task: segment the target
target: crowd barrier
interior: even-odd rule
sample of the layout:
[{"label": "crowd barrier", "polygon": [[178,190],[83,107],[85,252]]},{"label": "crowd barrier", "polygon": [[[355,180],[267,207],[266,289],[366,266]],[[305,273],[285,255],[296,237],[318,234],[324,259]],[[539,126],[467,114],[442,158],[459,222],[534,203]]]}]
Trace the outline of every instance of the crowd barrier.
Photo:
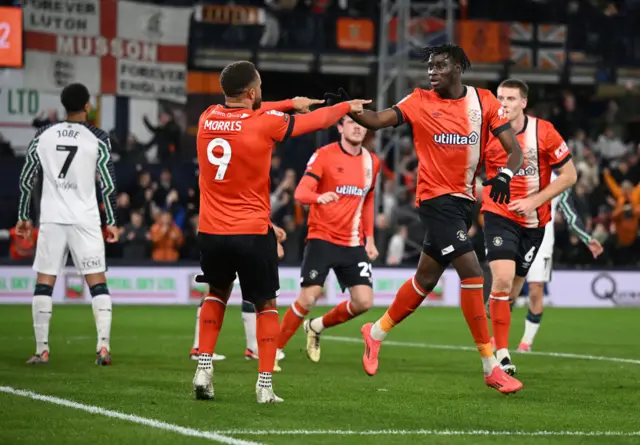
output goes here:
[{"label": "crowd barrier", "polygon": [[[194,277],[201,271],[196,267],[111,267],[108,272],[108,285],[115,304],[148,304],[181,305],[198,303],[207,287],[195,282]],[[587,270],[581,271],[556,271],[548,288],[547,304],[558,307],[593,307],[640,306],[640,271],[617,271]],[[0,266],[0,303],[30,303],[35,283],[35,272],[28,266]],[[401,284],[414,273],[414,269],[392,268],[376,268],[372,271],[376,306],[389,306]],[[86,284],[73,268],[68,268],[60,276],[54,289],[53,300],[57,303],[89,303],[91,298]],[[460,306],[460,281],[455,271],[448,268],[442,277],[438,285],[425,301],[425,305],[453,307]],[[281,267],[280,272],[281,287],[278,301],[282,307],[294,301],[299,291],[299,267]],[[324,294],[318,302],[320,306],[333,305],[346,298],[334,275],[330,274],[325,285]],[[237,281],[229,304],[241,304],[241,294]]]}]

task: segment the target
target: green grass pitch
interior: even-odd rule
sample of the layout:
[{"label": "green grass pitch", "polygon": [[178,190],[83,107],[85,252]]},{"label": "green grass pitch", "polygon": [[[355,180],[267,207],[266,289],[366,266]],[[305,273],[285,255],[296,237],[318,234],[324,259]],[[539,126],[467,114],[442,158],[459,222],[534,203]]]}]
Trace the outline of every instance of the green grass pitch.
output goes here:
[{"label": "green grass pitch", "polygon": [[[34,350],[30,306],[0,306],[0,444],[89,444],[93,443],[174,445],[214,443],[247,444],[494,444],[640,444],[640,309],[580,310],[548,308],[535,347],[536,355],[513,355],[524,390],[508,398],[484,386],[478,353],[455,346],[472,347],[471,338],[459,308],[421,308],[388,336],[389,343],[383,345],[378,376],[366,377],[361,366],[360,325],[381,315],[380,308],[344,325],[325,331],[320,364],[310,363],[302,351],[304,339],[300,332],[293,338],[281,363],[284,372],[274,375],[274,389],[286,402],[276,406],[258,406],[255,402],[256,362],[243,359],[244,337],[239,308],[229,308],[216,352],[227,355],[227,361],[215,363],[215,402],[194,401],[190,388],[196,363],[188,360],[194,325],[195,307],[115,307],[112,334],[113,366],[95,366],[95,328],[90,306],[54,306],[50,340],[52,361],[46,366],[29,366],[24,363]],[[515,348],[523,330],[524,309],[514,311],[511,343]],[[143,417],[144,424],[107,416],[111,413]],[[573,358],[546,355],[555,352],[575,354]],[[84,404],[79,407],[59,405],[64,401]],[[13,390],[31,391],[27,397],[16,394]],[[62,399],[40,400],[34,394]],[[455,435],[483,430],[489,433]],[[546,431],[554,435],[534,435]],[[608,432],[613,436],[593,435]]]}]

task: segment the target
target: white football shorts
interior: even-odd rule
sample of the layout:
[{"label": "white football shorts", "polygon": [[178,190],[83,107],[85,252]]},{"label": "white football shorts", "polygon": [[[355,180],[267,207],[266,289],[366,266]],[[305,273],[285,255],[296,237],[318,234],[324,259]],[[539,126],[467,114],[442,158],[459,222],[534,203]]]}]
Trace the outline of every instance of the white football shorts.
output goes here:
[{"label": "white football shorts", "polygon": [[552,267],[552,252],[545,249],[539,252],[532,264],[527,275],[527,282],[547,283],[551,281]]},{"label": "white football shorts", "polygon": [[39,273],[57,276],[66,264],[69,252],[71,253],[74,264],[82,275],[106,272],[105,248],[103,236],[100,226],[95,226],[48,223],[44,223],[40,225],[33,269]]}]

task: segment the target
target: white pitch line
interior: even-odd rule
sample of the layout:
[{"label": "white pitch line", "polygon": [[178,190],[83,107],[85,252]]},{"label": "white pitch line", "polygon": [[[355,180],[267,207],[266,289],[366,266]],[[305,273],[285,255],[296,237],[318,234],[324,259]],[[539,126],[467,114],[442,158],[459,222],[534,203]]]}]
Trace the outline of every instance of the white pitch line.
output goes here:
[{"label": "white pitch line", "polygon": [[[640,360],[623,358],[588,355],[556,352],[543,352],[535,351],[524,353],[516,353],[526,355],[542,356],[563,358],[613,362],[640,365]],[[446,345],[422,343],[395,341],[389,341],[385,340],[382,344],[390,346],[410,347],[415,348],[432,349],[462,351],[477,351],[476,347],[462,346]],[[362,339],[350,337],[329,336],[323,335],[321,339],[350,343],[362,343]]]},{"label": "white pitch line", "polygon": [[331,436],[525,436],[529,437],[540,436],[562,436],[603,437],[612,436],[633,437],[640,436],[640,431],[545,431],[502,431],[480,430],[428,430],[424,429],[416,430],[367,430],[363,431],[345,430],[248,430],[239,429],[235,430],[228,430],[216,431],[220,434],[249,435],[254,435],[265,436],[269,435],[282,436],[324,435]]},{"label": "white pitch line", "polygon": [[265,445],[260,443],[233,438],[214,432],[203,431],[176,425],[157,420],[105,409],[100,407],[78,403],[70,400],[40,394],[25,390],[21,390],[6,386],[0,386],[0,392],[20,396],[39,401],[51,403],[59,406],[63,406],[107,417],[114,418],[163,430],[186,436],[207,439],[214,442],[231,445]]}]

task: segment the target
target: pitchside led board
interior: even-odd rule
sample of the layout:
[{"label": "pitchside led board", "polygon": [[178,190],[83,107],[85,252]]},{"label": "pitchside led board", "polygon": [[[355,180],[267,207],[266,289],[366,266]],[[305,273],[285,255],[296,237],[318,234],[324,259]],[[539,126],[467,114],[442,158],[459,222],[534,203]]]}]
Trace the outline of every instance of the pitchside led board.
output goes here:
[{"label": "pitchside led board", "polygon": [[18,68],[23,66],[23,41],[22,10],[19,8],[5,7],[0,7],[0,67],[7,67]]}]

